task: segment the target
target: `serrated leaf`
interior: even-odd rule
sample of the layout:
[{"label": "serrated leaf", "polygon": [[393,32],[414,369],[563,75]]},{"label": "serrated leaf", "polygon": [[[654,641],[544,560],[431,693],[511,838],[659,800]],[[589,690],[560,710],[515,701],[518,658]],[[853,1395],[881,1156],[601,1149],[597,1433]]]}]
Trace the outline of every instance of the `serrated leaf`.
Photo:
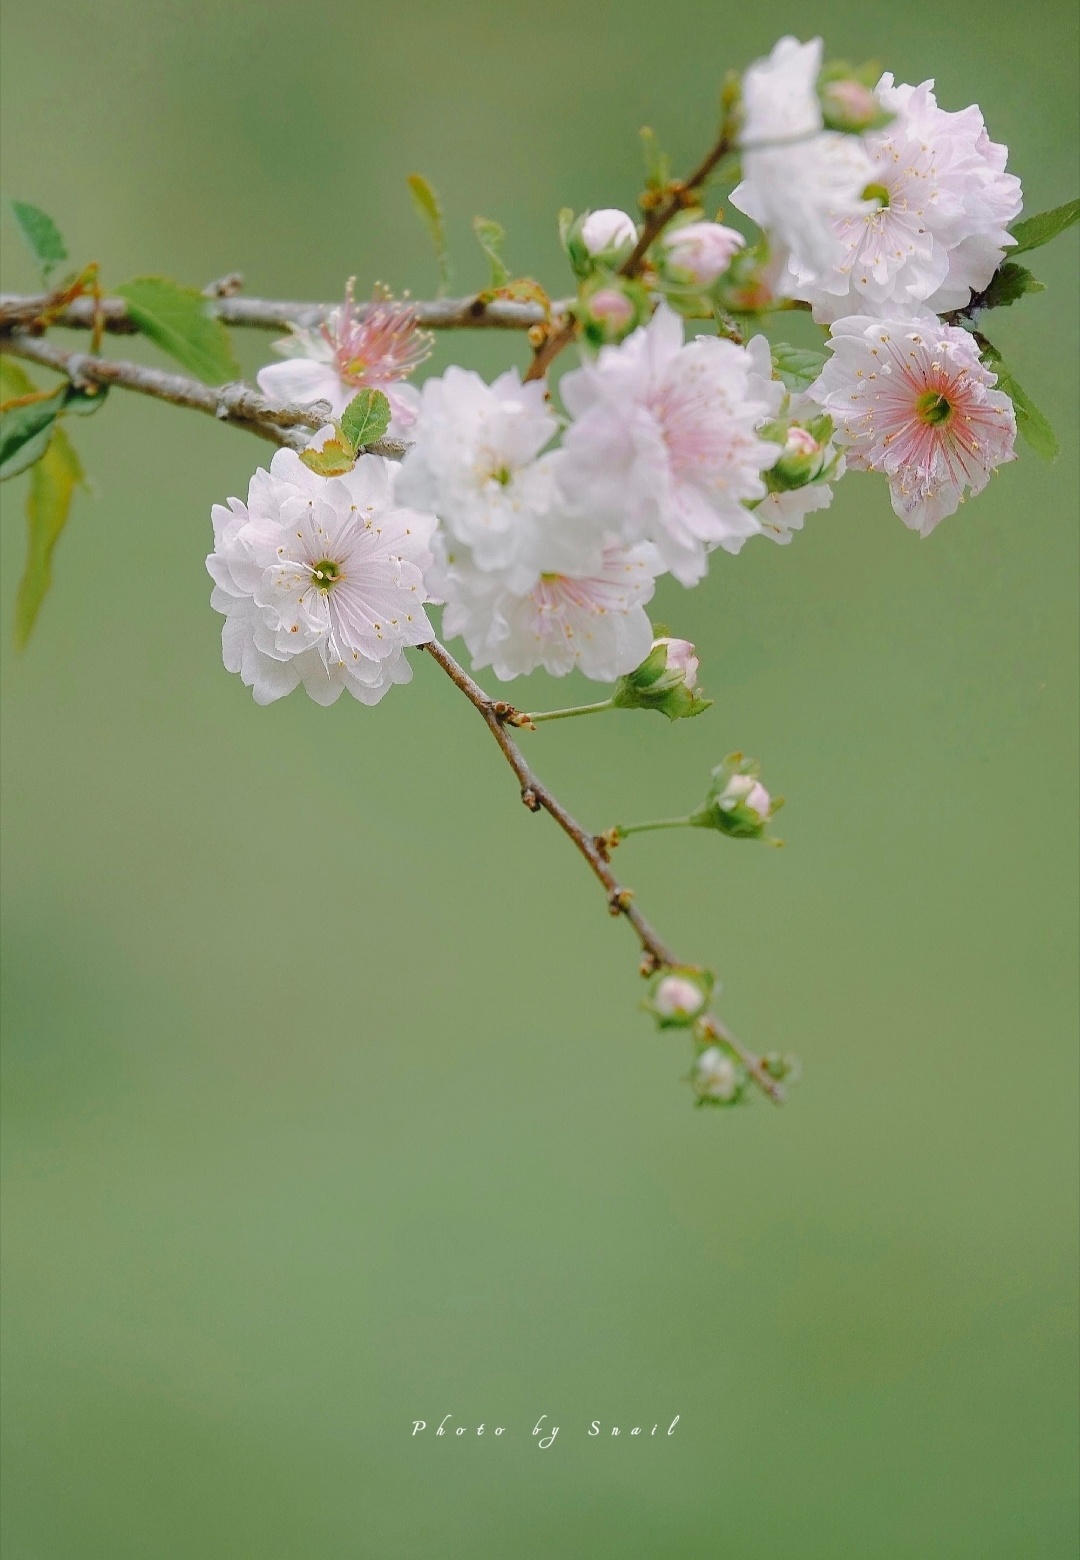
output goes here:
[{"label": "serrated leaf", "polygon": [[15,612],[15,640],[19,648],[26,644],[50,584],[53,551],[67,521],[74,489],[84,481],[82,467],[72,445],[61,428],[55,426],[46,452],[34,468],[27,503],[28,550],[24,571],[18,588]]},{"label": "serrated leaf", "polygon": [[1010,231],[1017,241],[1016,245],[1008,252],[1014,256],[1042,246],[1056,237],[1080,220],[1080,200],[1073,200],[1062,205],[1013,224]]},{"label": "serrated leaf", "polygon": [[357,458],[355,449],[340,439],[329,439],[318,449],[306,449],[299,452],[299,457],[303,464],[317,474],[327,478],[346,474],[354,468]]},{"label": "serrated leaf", "polygon": [[341,431],[352,446],[353,451],[362,446],[374,443],[385,435],[392,416],[389,401],[384,393],[374,388],[367,388],[360,391],[349,403],[342,414],[340,421]]},{"label": "serrated leaf", "polygon": [[551,301],[545,289],[532,278],[523,277],[510,280],[505,285],[485,294],[486,297],[495,297],[509,301],[536,303],[550,316]]},{"label": "serrated leaf", "polygon": [[12,199],[9,204],[23,238],[37,264],[43,280],[47,283],[54,268],[68,258],[68,252],[61,234],[52,219],[44,212],[32,204]]},{"label": "serrated leaf", "polygon": [[[56,419],[63,405],[67,386],[62,385],[50,395],[24,406],[14,408],[0,415],[0,481],[6,480],[27,469],[45,455]],[[34,388],[31,384],[30,391],[17,393],[33,393]]]},{"label": "serrated leaf", "polygon": [[823,352],[795,347],[785,343],[776,343],[771,348],[774,367],[778,376],[789,391],[803,391],[818,378],[825,364],[826,356]]},{"label": "serrated leaf", "polygon": [[127,302],[129,314],[145,335],[184,367],[208,384],[219,385],[239,378],[241,373],[226,328],[209,311],[209,302],[200,292],[163,277],[139,277],[115,290]]},{"label": "serrated leaf", "polygon": [[418,172],[408,176],[407,181],[415,207],[429,234],[434,248],[439,278],[438,296],[444,296],[450,285],[450,265],[446,248],[443,215],[439,200],[431,184]]},{"label": "serrated leaf", "polygon": [[478,216],[473,218],[473,229],[479,243],[489,261],[491,268],[490,288],[494,290],[504,287],[510,279],[509,272],[502,258],[502,248],[505,237],[505,230],[500,224],[491,219]]},{"label": "serrated leaf", "polygon": [[1045,290],[1045,285],[1037,280],[1028,269],[1011,261],[1006,261],[999,267],[982,295],[980,306],[989,309],[1010,306],[1027,293],[1036,293]]},{"label": "serrated leaf", "polygon": [[997,376],[997,388],[1009,396],[1013,404],[1018,434],[1040,457],[1049,461],[1055,461],[1061,450],[1050,422],[1015,379],[1005,363],[998,349],[981,334],[976,334],[982,360]]}]

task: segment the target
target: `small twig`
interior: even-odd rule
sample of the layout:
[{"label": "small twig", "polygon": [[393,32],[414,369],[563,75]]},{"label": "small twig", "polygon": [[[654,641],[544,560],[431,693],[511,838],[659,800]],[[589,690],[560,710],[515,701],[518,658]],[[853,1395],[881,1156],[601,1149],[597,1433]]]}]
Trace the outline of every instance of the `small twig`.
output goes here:
[{"label": "small twig", "polygon": [[[506,704],[490,698],[440,642],[433,640],[422,646],[479,712],[520,784],[522,800],[531,811],[546,811],[575,845],[604,889],[610,914],[625,918],[635,930],[643,952],[642,973],[649,974],[662,967],[677,967],[682,963],[635,905],[633,891],[620,884],[609,863],[606,838],[593,836],[575,819],[533,771],[507,729]],[[783,1090],[756,1055],[748,1050],[711,1014],[706,1019],[710,1034],[733,1050],[759,1087],[777,1104],[784,1100]]]},{"label": "small twig", "polygon": [[[636,277],[641,270],[649,249],[663,230],[678,213],[694,203],[697,193],[716,167],[735,147],[734,131],[726,118],[717,141],[686,180],[673,183],[667,198],[647,214],[637,241],[631,253],[619,268],[619,274],[628,278]],[[558,354],[575,339],[577,324],[573,316],[567,315],[562,323],[549,328],[535,350],[533,359],[524,377],[528,382],[543,377]]]},{"label": "small twig", "polygon": [[[419,326],[430,329],[494,329],[526,331],[545,322],[545,310],[538,304],[474,296],[465,298],[424,301],[401,300],[400,306],[415,309]],[[235,274],[205,288],[209,311],[228,326],[283,332],[294,326],[313,328],[321,324],[336,305],[332,303],[267,300],[233,296],[231,291],[220,292],[238,281]],[[1,294],[0,299],[0,332],[30,328],[50,310],[53,294]],[[100,301],[105,330],[110,333],[137,334],[139,328],[129,316],[125,299],[107,296]],[[66,305],[49,323],[71,328],[88,329],[93,325],[93,301],[79,298]],[[388,305],[359,302],[355,310],[360,319],[373,308]],[[567,304],[557,302],[552,305],[553,314],[559,318]]]},{"label": "small twig", "polygon": [[[305,448],[311,437],[328,419],[317,407],[279,406],[242,381],[214,387],[181,375],[122,360],[110,360],[67,351],[38,337],[15,332],[0,338],[0,350],[65,375],[75,384],[91,383],[128,389],[177,405],[198,410],[249,431],[273,443],[299,450]],[[399,441],[385,439],[366,447],[368,452],[400,459],[407,447]]]}]

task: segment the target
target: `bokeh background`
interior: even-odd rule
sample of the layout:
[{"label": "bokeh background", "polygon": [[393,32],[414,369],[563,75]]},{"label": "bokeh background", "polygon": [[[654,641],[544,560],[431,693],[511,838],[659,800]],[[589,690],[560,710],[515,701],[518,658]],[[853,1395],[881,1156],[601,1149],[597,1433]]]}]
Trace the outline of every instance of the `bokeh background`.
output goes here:
[{"label": "bokeh background", "polygon": [[[23,554],[22,481],[3,490],[5,1526],[9,1560],[575,1556],[882,1560],[1075,1553],[1076,232],[1032,260],[1052,290],[993,320],[993,335],[1063,438],[1056,467],[1025,454],[927,542],[903,530],[880,484],[854,476],[789,550],[753,543],[691,595],[665,584],[656,613],[699,644],[716,708],[695,723],[616,715],[528,739],[541,769],[596,827],[694,803],[709,765],[735,745],[762,757],[769,783],[787,795],[784,852],[674,834],[635,841],[621,865],[675,945],[720,967],[726,1017],[756,1047],[798,1050],[807,1073],[786,1110],[693,1111],[684,1048],[641,1015],[633,943],[552,826],[525,813],[484,729],[431,663],[374,712],[294,698],[263,711],[223,668],[204,566],[211,502],[242,492],[268,447],[206,419],[120,394],[74,433],[92,479],[57,553],[56,582],[25,655],[10,651],[13,600]],[[979,101],[1037,211],[1076,193],[1076,22],[1072,6],[961,3],[703,6],[697,0],[351,5],[7,0],[2,30],[3,189],[54,213],[78,259],[99,258],[109,283],[157,270],[197,284],[239,267],[252,294],[334,298],[348,273],[429,294],[434,270],[403,181],[420,168],[443,194],[461,289],[484,279],[469,223],[476,212],[506,223],[510,263],[566,287],[553,227],[557,207],[633,203],[644,122],[685,166],[712,132],[719,79],[792,29],[916,82],[935,74],[945,107]],[[520,338],[487,335],[440,346],[487,373],[525,357]],[[15,235],[3,232],[6,286],[33,284]],[[465,1438],[410,1437],[411,1421],[449,1415]],[[588,693],[535,680],[522,703]],[[543,1453],[529,1434],[542,1413],[562,1428]],[[240,341],[252,372],[269,339]]]}]

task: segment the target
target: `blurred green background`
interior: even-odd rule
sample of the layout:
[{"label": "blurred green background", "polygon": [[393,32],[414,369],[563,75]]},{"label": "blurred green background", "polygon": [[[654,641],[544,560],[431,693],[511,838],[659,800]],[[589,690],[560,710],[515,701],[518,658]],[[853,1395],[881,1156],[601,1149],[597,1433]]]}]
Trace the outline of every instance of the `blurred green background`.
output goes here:
[{"label": "blurred green background", "polygon": [[[768,782],[787,796],[785,852],[663,834],[628,845],[624,870],[676,946],[719,966],[725,1016],[754,1046],[798,1050],[807,1073],[788,1109],[692,1110],[683,1047],[640,1015],[633,942],[552,826],[525,813],[483,727],[430,662],[374,712],[293,698],[265,711],[223,670],[204,566],[211,502],[241,493],[269,447],[205,419],[120,394],[74,433],[92,479],[58,551],[55,585],[26,654],[10,652],[25,478],[3,490],[5,1529],[9,1560],[549,1557],[1067,1557],[1075,1553],[1076,313],[1076,233],[1033,258],[1052,291],[994,320],[993,335],[1063,437],[1056,467],[1024,455],[924,543],[892,517],[883,485],[855,476],[789,550],[753,543],[689,595],[666,583],[656,613],[699,644],[715,709],[685,726],[626,715],[536,733],[529,750],[576,811],[598,826],[696,802],[707,767],[735,745],[762,757]],[[403,181],[421,168],[445,197],[460,288],[484,278],[468,225],[477,211],[506,223],[510,263],[565,289],[553,224],[557,207],[633,203],[643,122],[685,166],[711,134],[719,79],[789,31],[823,32],[832,55],[879,58],[904,81],[936,75],[945,107],[979,101],[1036,211],[1076,193],[1074,7],[935,3],[748,7],[585,3],[329,5],[6,1],[3,37],[3,189],[54,213],[78,258],[99,258],[109,284],[156,269],[197,284],[237,267],[262,296],[336,297],[348,273],[429,294],[434,270]],[[520,338],[485,336],[440,346],[488,373],[525,357]],[[30,287],[32,273],[9,228],[3,235],[6,286]],[[535,681],[521,702],[558,702],[587,690]],[[610,1438],[609,1426],[659,1423],[657,1439]],[[547,1452],[529,1434],[541,1413],[562,1428]],[[471,1433],[434,1440],[443,1414]],[[252,372],[269,342],[240,342]]]}]

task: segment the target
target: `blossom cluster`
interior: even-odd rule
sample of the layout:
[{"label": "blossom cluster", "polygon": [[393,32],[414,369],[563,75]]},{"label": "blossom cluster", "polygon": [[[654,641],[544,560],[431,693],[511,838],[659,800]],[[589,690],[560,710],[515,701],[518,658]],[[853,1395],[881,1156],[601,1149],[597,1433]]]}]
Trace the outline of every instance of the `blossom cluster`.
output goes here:
[{"label": "blossom cluster", "polygon": [[[822,42],[786,38],[745,72],[732,123],[740,173],[730,203],[762,229],[756,242],[696,208],[680,211],[645,246],[642,226],[623,210],[599,208],[567,223],[563,240],[578,281],[579,360],[555,385],[508,370],[491,382],[455,365],[416,388],[405,382],[430,350],[414,309],[382,294],[358,307],[351,291],[318,329],[295,330],[258,382],[280,404],[324,405],[331,424],[362,389],[384,392],[392,419],[388,433],[410,445],[400,464],[363,452],[351,471],[321,477],[286,450],[253,479],[247,502],[215,510],[214,605],[225,614],[224,658],[264,703],[302,683],[315,699],[330,703],[344,687],[367,704],[410,675],[404,649],[433,637],[425,603],[442,603],[442,635],[464,639],[474,665],[506,681],[539,668],[614,683],[640,667],[654,650],[648,607],[662,574],[690,588],[706,577],[714,553],[736,554],[756,536],[788,544],[810,515],[829,507],[836,481],[850,469],[881,473],[901,521],[924,536],[1015,454],[1016,414],[973,334],[954,318],[988,287],[1014,239],[1008,228],[1021,210],[1021,188],[975,106],[953,113],[938,107],[931,82],[898,86],[887,73],[874,86],[824,68]],[[805,307],[828,334],[813,371],[793,375],[759,323],[790,307]]]}]

